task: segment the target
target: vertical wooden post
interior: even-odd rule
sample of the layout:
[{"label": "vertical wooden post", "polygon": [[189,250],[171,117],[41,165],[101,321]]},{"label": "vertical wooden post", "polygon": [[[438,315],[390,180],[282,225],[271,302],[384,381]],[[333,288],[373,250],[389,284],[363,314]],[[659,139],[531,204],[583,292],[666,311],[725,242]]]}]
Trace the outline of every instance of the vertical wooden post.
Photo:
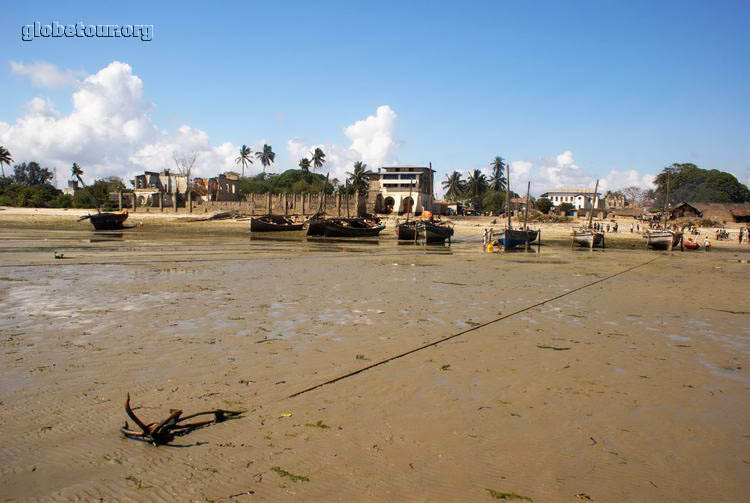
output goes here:
[{"label": "vertical wooden post", "polygon": [[541,229],[540,227],[538,234],[538,244],[537,249],[538,247],[538,253],[540,253],[541,245]]},{"label": "vertical wooden post", "polygon": [[266,204],[267,202],[267,214],[270,215],[272,214],[272,196],[271,192],[268,192],[267,195],[266,200],[267,198]]},{"label": "vertical wooden post", "polygon": [[175,190],[173,198],[174,208],[174,213],[177,213],[178,211],[178,194]]},{"label": "vertical wooden post", "polygon": [[161,212],[165,211],[164,210],[164,193],[161,191],[159,191],[158,197],[159,207]]},{"label": "vertical wooden post", "polygon": [[302,193],[301,196],[301,213],[303,217],[305,214],[305,205],[307,193]]},{"label": "vertical wooden post", "polygon": [[123,196],[121,191],[119,191],[118,194],[118,209],[121,210],[123,209]]},{"label": "vertical wooden post", "polygon": [[137,194],[134,192],[133,191],[132,210],[134,214],[137,210],[136,211],[137,199]]},{"label": "vertical wooden post", "polygon": [[188,209],[189,213],[192,213],[193,211],[193,206],[192,191],[190,190],[188,190]]},{"label": "vertical wooden post", "polygon": [[283,196],[284,210],[284,215],[287,216],[288,214],[288,194],[286,191]]}]

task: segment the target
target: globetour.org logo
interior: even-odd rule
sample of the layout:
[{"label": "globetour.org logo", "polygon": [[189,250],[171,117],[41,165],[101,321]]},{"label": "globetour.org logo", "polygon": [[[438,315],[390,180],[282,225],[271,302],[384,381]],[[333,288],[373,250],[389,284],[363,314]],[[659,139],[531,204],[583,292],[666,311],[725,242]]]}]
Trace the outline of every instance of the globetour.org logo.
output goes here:
[{"label": "globetour.org logo", "polygon": [[22,26],[21,31],[21,39],[26,42],[34,40],[34,38],[56,38],[65,37],[72,38],[76,37],[81,38],[92,38],[96,37],[101,38],[110,38],[114,37],[131,38],[140,38],[141,41],[151,41],[153,38],[153,25],[106,25],[102,24],[96,25],[91,24],[87,25],[82,22],[67,25],[54,21],[53,23],[44,25],[39,22]]}]

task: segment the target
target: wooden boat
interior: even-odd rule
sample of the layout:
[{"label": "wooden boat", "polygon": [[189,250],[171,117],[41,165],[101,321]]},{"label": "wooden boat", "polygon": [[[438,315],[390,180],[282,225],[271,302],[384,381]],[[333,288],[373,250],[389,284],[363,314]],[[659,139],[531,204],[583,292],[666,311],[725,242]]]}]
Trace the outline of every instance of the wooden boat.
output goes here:
[{"label": "wooden boat", "polygon": [[447,224],[432,220],[424,222],[424,230],[427,243],[442,243],[447,239],[449,242],[454,233],[454,229]]},{"label": "wooden boat", "polygon": [[679,244],[682,250],[683,246],[683,233],[678,231],[664,230],[654,230],[652,231],[647,231],[643,234],[647,247],[654,249],[666,250],[670,251]]},{"label": "wooden boat", "polygon": [[604,247],[604,234],[590,229],[579,229],[572,232],[573,241],[580,246],[585,247],[592,248],[595,246],[599,246]]},{"label": "wooden boat", "polygon": [[381,231],[385,228],[385,225],[371,223],[363,219],[330,219],[325,222],[325,237],[361,237],[378,236]]},{"label": "wooden boat", "polygon": [[418,226],[417,221],[410,221],[401,223],[396,226],[396,234],[398,240],[415,241],[421,236],[423,235],[422,229]]},{"label": "wooden boat", "polygon": [[102,212],[95,214],[86,215],[80,218],[79,221],[89,219],[95,230],[115,230],[122,229],[124,221],[128,218],[128,214],[127,210],[122,210],[119,212]]},{"label": "wooden boat", "polygon": [[282,216],[266,215],[264,216],[251,218],[250,228],[251,232],[269,232],[292,231],[301,231],[304,227],[304,223],[295,223],[292,219]]},{"label": "wooden boat", "polygon": [[501,236],[498,240],[499,244],[506,250],[510,249],[533,242],[537,239],[538,231],[529,229],[524,230],[520,229],[505,229],[501,232]]}]

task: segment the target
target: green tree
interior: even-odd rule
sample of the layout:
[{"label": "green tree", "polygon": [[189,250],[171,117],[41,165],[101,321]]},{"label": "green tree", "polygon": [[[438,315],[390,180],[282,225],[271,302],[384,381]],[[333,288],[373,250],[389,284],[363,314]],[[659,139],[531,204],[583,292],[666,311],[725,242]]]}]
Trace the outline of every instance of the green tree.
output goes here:
[{"label": "green tree", "polygon": [[553,205],[552,201],[547,198],[541,198],[537,200],[536,199],[535,204],[536,208],[541,212],[545,214],[548,214]]},{"label": "green tree", "polygon": [[266,168],[275,161],[275,154],[272,150],[272,146],[265,144],[263,146],[263,150],[255,153],[256,158],[260,160],[260,161],[263,166],[263,173],[265,173]]},{"label": "green tree", "polygon": [[299,163],[299,167],[305,172],[309,172],[311,164],[309,159],[305,158],[302,158]]},{"label": "green tree", "polygon": [[357,192],[364,193],[367,189],[369,185],[369,179],[366,173],[367,165],[360,161],[354,162],[353,172],[347,172],[348,177],[347,184],[351,186],[353,192]]},{"label": "green tree", "polygon": [[497,155],[490,165],[492,169],[492,175],[488,182],[489,189],[496,191],[501,191],[506,189],[506,179],[504,173],[505,173],[506,165],[505,160]]},{"label": "green tree", "polygon": [[48,168],[42,168],[37,162],[22,163],[14,166],[13,182],[19,184],[29,186],[45,184],[52,180],[54,175]]},{"label": "green tree", "polygon": [[482,196],[487,189],[487,180],[485,175],[478,168],[469,173],[466,184],[466,195],[470,197],[473,208],[478,211],[481,211],[482,207]]},{"label": "green tree", "polygon": [[311,162],[314,169],[318,169],[322,168],[322,167],[325,162],[325,154],[320,148],[316,148],[311,154]]},{"label": "green tree", "polygon": [[738,181],[732,174],[713,169],[709,170],[702,169],[691,163],[675,163],[664,168],[655,179],[656,188],[654,192],[656,202],[656,206],[663,206],[666,202],[667,179],[669,183],[669,202],[673,203],[682,201],[695,202],[737,203],[750,202],[750,191],[748,187]]},{"label": "green tree", "polygon": [[481,200],[482,208],[487,209],[491,208],[495,210],[496,214],[500,214],[505,203],[506,194],[504,190],[498,190],[488,189],[483,195]]},{"label": "green tree", "polygon": [[239,152],[239,156],[235,160],[235,164],[242,164],[242,177],[244,177],[244,172],[247,164],[253,164],[252,156],[252,152],[250,148],[243,144]]},{"label": "green tree", "polygon": [[465,188],[465,184],[462,179],[462,175],[457,171],[453,171],[450,175],[446,174],[446,179],[442,183],[442,187],[446,190],[445,194],[446,200],[455,201],[459,199],[463,196]]},{"label": "green tree", "polygon": [[9,166],[13,161],[10,153],[4,146],[0,146],[0,170],[2,170],[2,177],[5,178],[5,175],[3,166],[4,164]]},{"label": "green tree", "polygon": [[558,209],[561,215],[566,216],[568,212],[573,210],[576,208],[575,207],[572,203],[566,202],[559,204]]}]

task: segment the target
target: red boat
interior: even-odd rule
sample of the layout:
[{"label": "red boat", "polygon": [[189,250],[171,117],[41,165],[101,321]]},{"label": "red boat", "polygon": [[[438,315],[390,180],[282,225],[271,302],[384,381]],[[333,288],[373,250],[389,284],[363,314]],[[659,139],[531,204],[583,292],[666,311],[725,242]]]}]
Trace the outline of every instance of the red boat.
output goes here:
[{"label": "red boat", "polygon": [[688,249],[689,250],[696,250],[700,249],[700,245],[696,242],[695,242],[690,239],[689,240],[684,242],[683,244],[684,248]]}]

